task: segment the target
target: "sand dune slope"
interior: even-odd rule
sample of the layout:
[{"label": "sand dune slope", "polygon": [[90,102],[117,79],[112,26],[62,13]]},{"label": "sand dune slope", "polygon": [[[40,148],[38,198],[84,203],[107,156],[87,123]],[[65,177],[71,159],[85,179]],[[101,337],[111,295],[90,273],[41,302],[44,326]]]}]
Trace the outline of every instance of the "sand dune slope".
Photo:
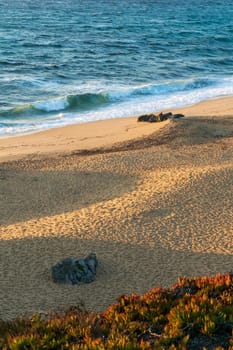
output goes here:
[{"label": "sand dune slope", "polygon": [[[1,263],[0,318],[11,318],[21,314],[60,308],[83,303],[87,309],[101,311],[123,293],[142,293],[156,285],[168,286],[175,282],[180,275],[192,276],[232,271],[233,259],[233,118],[192,118],[171,122],[158,132],[140,139],[119,143],[114,146],[53,156],[42,157],[32,156],[19,161],[2,163],[0,170],[0,201],[5,204],[0,207],[0,259]],[[96,282],[81,286],[58,285],[51,282],[50,267],[60,259],[69,256],[84,256],[90,252],[96,252],[99,262]]]}]

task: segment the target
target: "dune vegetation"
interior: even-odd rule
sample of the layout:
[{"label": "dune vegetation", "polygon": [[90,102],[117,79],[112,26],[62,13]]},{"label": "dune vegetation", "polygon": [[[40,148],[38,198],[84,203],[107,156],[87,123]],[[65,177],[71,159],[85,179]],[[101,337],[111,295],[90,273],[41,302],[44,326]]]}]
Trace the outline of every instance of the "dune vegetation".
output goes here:
[{"label": "dune vegetation", "polygon": [[92,313],[87,311],[82,307],[73,307],[62,314],[52,313],[48,315],[37,314],[30,318],[19,318],[9,321],[0,321],[0,348],[4,350],[9,349],[15,350],[32,349],[144,349],[194,349],[218,350],[223,349],[233,350],[233,273],[229,274],[220,274],[210,277],[186,278],[179,278],[178,283],[169,289],[155,288],[140,297],[134,294],[128,296],[124,295],[119,298],[116,304],[111,305],[106,311],[101,314]]}]

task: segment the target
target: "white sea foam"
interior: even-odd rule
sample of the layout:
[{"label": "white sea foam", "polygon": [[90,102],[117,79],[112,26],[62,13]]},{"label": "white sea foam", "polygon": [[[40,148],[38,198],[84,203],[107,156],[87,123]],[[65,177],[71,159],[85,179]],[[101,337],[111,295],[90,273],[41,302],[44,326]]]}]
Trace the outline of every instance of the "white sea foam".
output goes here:
[{"label": "white sea foam", "polygon": [[69,105],[69,104],[66,99],[56,99],[58,100],[45,101],[37,102],[33,104],[33,107],[39,110],[47,112],[58,111],[66,109]]}]

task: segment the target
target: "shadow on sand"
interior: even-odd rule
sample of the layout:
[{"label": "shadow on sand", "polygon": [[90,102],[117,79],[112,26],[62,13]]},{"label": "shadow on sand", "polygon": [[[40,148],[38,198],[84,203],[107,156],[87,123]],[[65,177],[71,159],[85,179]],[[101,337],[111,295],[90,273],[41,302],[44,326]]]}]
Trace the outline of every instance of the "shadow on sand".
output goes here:
[{"label": "shadow on sand", "polygon": [[64,171],[40,171],[4,169],[0,171],[0,225],[7,225],[40,217],[54,215],[71,211],[77,210],[95,203],[112,199],[132,190],[137,179],[132,176],[122,175],[104,171],[100,172],[85,172],[76,170]]},{"label": "shadow on sand", "polygon": [[[6,241],[0,241],[0,253],[1,261],[0,278],[1,282],[0,297],[1,302],[0,309],[0,318],[9,319],[24,314],[31,314],[37,312],[45,312],[53,309],[57,310],[74,305],[83,304],[88,310],[103,311],[106,307],[115,302],[117,297],[123,294],[136,293],[141,294],[156,286],[168,287],[177,282],[178,276],[191,276],[212,275],[217,273],[231,272],[233,264],[233,255],[198,253],[190,251],[178,251],[165,249],[159,245],[153,248],[145,246],[104,241],[96,241],[73,238],[53,237],[55,238],[18,239]],[[64,257],[83,257],[91,252],[95,252],[99,261],[96,281],[90,284],[78,286],[55,284],[51,278],[51,266]]]}]

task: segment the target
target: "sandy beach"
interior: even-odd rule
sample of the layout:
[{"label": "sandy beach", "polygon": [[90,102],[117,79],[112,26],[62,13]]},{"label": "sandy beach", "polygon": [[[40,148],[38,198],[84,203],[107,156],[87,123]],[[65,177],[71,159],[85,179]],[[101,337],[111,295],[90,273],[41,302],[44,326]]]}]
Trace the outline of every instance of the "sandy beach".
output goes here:
[{"label": "sandy beach", "polygon": [[[0,278],[1,282],[0,297],[0,319],[10,319],[20,315],[66,308],[72,305],[82,304],[87,310],[102,311],[122,294],[135,292],[141,294],[156,286],[168,287],[177,281],[178,276],[199,276],[232,271],[233,259],[233,96],[204,102],[175,111],[184,113],[187,118],[166,121],[161,123],[138,123],[136,116],[64,127],[33,134],[4,139],[0,139]],[[51,266],[65,257],[84,257],[91,252],[95,252],[99,261],[96,281],[88,285],[76,286],[56,284],[51,279]]]}]

